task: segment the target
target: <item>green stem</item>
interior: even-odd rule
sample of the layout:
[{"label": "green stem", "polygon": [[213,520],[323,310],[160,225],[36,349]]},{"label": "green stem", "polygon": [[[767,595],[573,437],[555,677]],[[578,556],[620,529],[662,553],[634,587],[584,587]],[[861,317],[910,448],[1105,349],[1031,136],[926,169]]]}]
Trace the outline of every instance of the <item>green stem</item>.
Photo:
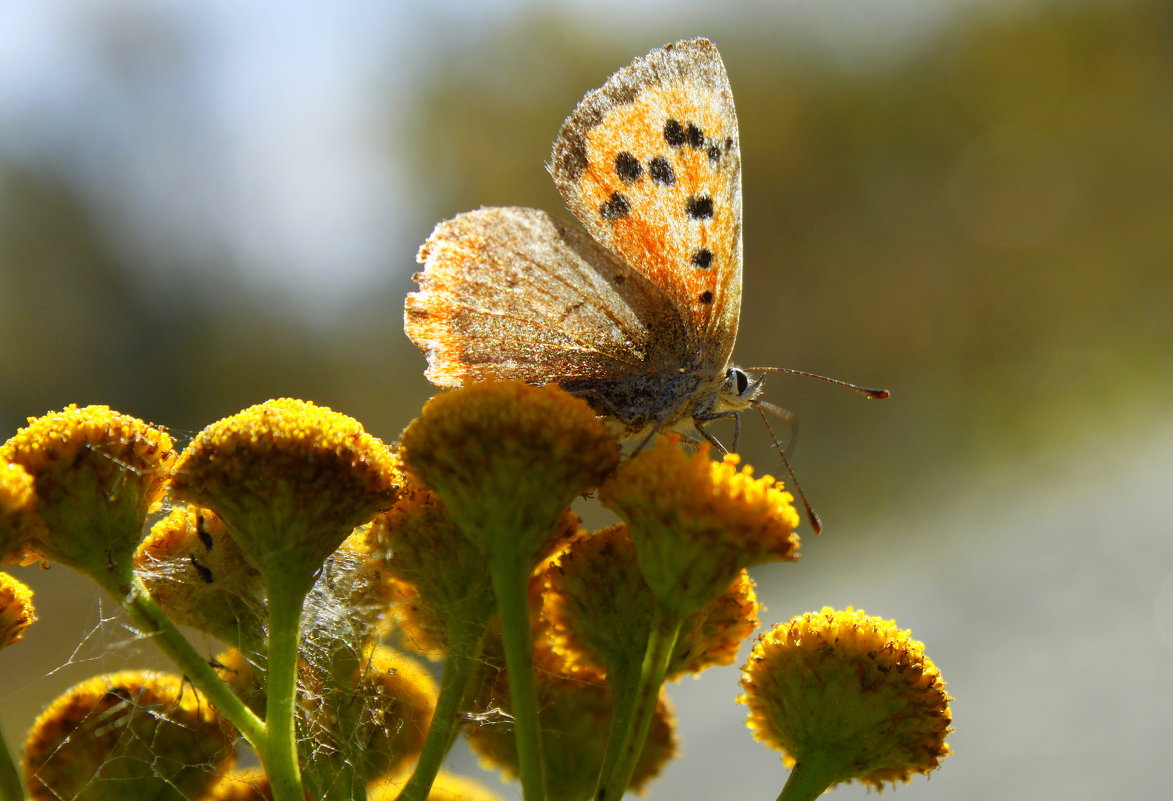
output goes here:
[{"label": "green stem", "polygon": [[24,801],[25,795],[22,781],[15,763],[4,739],[2,729],[0,729],[0,801]]},{"label": "green stem", "polygon": [[681,627],[681,619],[670,621],[665,619],[662,608],[658,604],[654,611],[648,642],[638,682],[632,691],[621,686],[612,715],[612,723],[604,765],[596,794],[596,801],[617,801],[624,795],[634,773],[654,717],[660,693]]},{"label": "green stem", "polygon": [[536,682],[528,604],[529,560],[519,557],[493,559],[489,564],[501,624],[518,761],[524,801],[545,801],[545,776]]},{"label": "green stem", "polygon": [[480,646],[487,624],[489,609],[457,611],[452,617],[447,639],[448,648],[436,706],[423,748],[412,775],[396,801],[425,801],[443,762],[457,734],[460,713],[470,703],[471,680],[479,663]]},{"label": "green stem", "polygon": [[640,685],[641,664],[630,661],[623,664],[608,667],[607,681],[612,693],[612,711],[606,748],[600,769],[596,795],[603,790],[603,778],[611,775],[614,771],[621,752],[626,747],[631,735],[635,709]]},{"label": "green stem", "polygon": [[265,725],[230,688],[209,664],[208,660],[197,651],[152,598],[142,580],[128,568],[124,572],[113,568],[109,573],[93,576],[104,589],[118,600],[131,617],[175,664],[192,683],[241,734],[258,752],[268,740]]},{"label": "green stem", "polygon": [[305,590],[291,588],[287,578],[278,576],[275,581],[266,579],[269,604],[269,643],[266,691],[266,725],[268,737],[265,749],[257,749],[274,795],[274,801],[304,801],[305,796],[302,784],[297,750],[295,717],[297,672],[302,610]]},{"label": "green stem", "polygon": [[842,779],[838,772],[829,763],[817,759],[805,759],[796,763],[791,771],[787,781],[778,797],[778,801],[813,801],[818,798],[834,783]]}]

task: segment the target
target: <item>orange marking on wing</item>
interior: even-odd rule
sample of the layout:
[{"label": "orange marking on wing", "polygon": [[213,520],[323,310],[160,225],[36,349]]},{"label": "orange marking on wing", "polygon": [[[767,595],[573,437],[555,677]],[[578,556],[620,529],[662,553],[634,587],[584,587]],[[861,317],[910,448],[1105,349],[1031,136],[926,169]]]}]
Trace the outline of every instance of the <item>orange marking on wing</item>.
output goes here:
[{"label": "orange marking on wing", "polygon": [[[681,308],[690,309],[697,320],[704,323],[722,299],[717,298],[720,267],[739,257],[733,252],[738,236],[736,189],[738,176],[722,172],[722,165],[709,157],[709,148],[731,136],[714,100],[697,87],[682,84],[661,86],[637,96],[633,103],[616,106],[585,136],[588,162],[578,185],[585,212],[603,216],[603,221],[593,221],[603,243],[665,289]],[[664,125],[670,119],[699,128],[705,141],[700,147],[688,142],[674,147],[665,140]],[[671,168],[672,183],[655,180],[651,172],[652,159],[661,159]],[[625,180],[615,165],[620,157],[640,166],[637,180]],[[627,204],[627,212],[608,220],[601,210],[619,197]],[[714,268],[698,268],[692,259],[701,248],[709,251]],[[710,215],[694,216],[686,212],[690,200],[711,205]],[[736,160],[724,169],[738,170]],[[698,300],[707,293],[708,303]]]}]

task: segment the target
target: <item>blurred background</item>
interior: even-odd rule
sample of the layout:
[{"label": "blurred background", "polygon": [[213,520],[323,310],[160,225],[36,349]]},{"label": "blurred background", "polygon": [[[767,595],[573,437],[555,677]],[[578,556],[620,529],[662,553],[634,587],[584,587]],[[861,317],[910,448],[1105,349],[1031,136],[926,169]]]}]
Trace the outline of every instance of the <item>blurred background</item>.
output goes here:
[{"label": "blurred background", "polygon": [[[745,291],[738,363],[801,368],[893,390],[881,404],[814,381],[771,375],[765,397],[794,411],[803,425],[794,465],[827,530],[805,538],[801,562],[756,570],[769,624],[824,605],[855,606],[896,621],[924,642],[955,695],[953,750],[938,772],[896,790],[899,798],[1168,798],[1173,733],[1173,171],[1173,6],[1166,0],[802,0],[717,3],[501,0],[420,4],[367,0],[314,4],[109,0],[10,0],[0,5],[0,435],[66,403],[103,403],[169,427],[181,440],[218,418],[270,397],[300,396],[357,417],[372,433],[393,440],[431,393],[421,356],[402,334],[402,308],[417,248],[437,221],[485,204],[563,208],[544,166],[558,127],[580,97],[639,54],[676,39],[705,34],[721,47],[738,103],[744,167]],[[41,622],[0,658],[0,725],[16,744],[43,704],[93,672],[160,663],[113,618],[113,603],[61,568],[16,570],[36,591]],[[655,799],[774,798],[786,777],[779,759],[745,732],[735,665],[674,686],[684,754],[649,791]],[[747,416],[742,449],[762,473],[779,470],[766,433]],[[843,787],[832,798],[864,798],[862,787]]]}]

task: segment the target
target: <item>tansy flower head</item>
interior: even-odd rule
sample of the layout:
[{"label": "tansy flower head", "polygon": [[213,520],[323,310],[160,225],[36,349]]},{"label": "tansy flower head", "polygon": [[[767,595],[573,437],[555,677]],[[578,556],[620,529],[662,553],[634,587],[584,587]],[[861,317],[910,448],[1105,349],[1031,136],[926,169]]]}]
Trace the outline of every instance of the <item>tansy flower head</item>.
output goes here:
[{"label": "tansy flower head", "polygon": [[13,564],[21,561],[25,544],[39,535],[46,533],[43,523],[36,510],[33,478],[19,465],[0,461],[0,564]]},{"label": "tansy flower head", "polygon": [[247,656],[234,646],[217,653],[211,662],[220,676],[232,689],[235,694],[253,711],[262,716],[265,710],[264,669],[263,657]]},{"label": "tansy flower head", "polygon": [[0,650],[21,640],[25,631],[36,619],[32,599],[33,593],[31,589],[8,573],[0,572]]},{"label": "tansy flower head", "polygon": [[463,531],[485,554],[503,548],[533,561],[546,544],[556,521],[574,497],[596,486],[618,464],[619,444],[586,403],[555,386],[533,387],[514,381],[482,383],[436,396],[425,405],[421,417],[408,426],[401,438],[401,453],[408,470],[441,496]]},{"label": "tansy flower head", "polygon": [[712,666],[733,664],[741,644],[760,626],[759,613],[762,607],[758,603],[753,580],[744,568],[735,577],[728,587],[714,599],[704,605],[686,620],[679,635],[668,671],[668,678],[676,679],[687,673],[696,674]]},{"label": "tansy flower head", "polygon": [[796,560],[799,541],[794,531],[799,521],[792,496],[768,475],[756,480],[751,467],[738,468],[739,456],[727,453],[721,461],[710,460],[708,444],[701,444],[692,455],[684,453],[675,435],[627,460],[600,488],[600,500],[628,523],[634,537],[640,569],[659,604],[684,616],[723,592],[741,569],[768,561]]},{"label": "tansy flower head", "polygon": [[[548,775],[547,798],[551,801],[577,801],[592,797],[603,762],[613,705],[611,689],[599,671],[576,670],[573,674],[563,674],[558,664],[548,661],[548,652],[539,651],[536,670],[541,724]],[[477,702],[479,712],[466,715],[464,732],[473,751],[481,757],[482,768],[499,768],[503,777],[509,779],[518,773],[518,757],[512,723],[512,706],[507,672],[502,672],[482,693]],[[666,694],[660,692],[648,736],[628,786],[639,793],[654,778],[676,753],[675,718]]]},{"label": "tansy flower head", "polygon": [[[499,797],[471,779],[442,771],[436,777],[427,797],[427,801],[502,801]],[[379,782],[368,789],[368,801],[397,801],[403,788],[403,781],[395,779]]]},{"label": "tansy flower head", "polygon": [[[654,600],[637,567],[635,548],[626,524],[620,524],[574,539],[544,569],[543,617],[550,624],[553,649],[571,665],[586,663],[611,671],[638,668],[646,652]],[[757,604],[752,581],[743,569],[724,592],[685,618],[666,673],[671,677],[734,661],[740,643],[758,627]]]},{"label": "tansy flower head", "polygon": [[826,608],[818,613],[807,613],[775,627],[758,640],[743,671],[741,683],[745,693],[739,700],[750,708],[748,725],[756,738],[783,752],[787,765],[796,765],[791,782],[799,782],[810,792],[793,797],[815,797],[832,784],[854,779],[882,790],[884,782],[907,782],[914,773],[932,771],[951,750],[944,742],[951,720],[948,697],[941,674],[924,653],[923,645],[893,623],[849,608],[845,612]]},{"label": "tansy flower head", "polygon": [[398,481],[397,461],[382,442],[366,433],[355,419],[299,399],[278,399],[259,404],[206,427],[184,451],[176,467],[175,496],[215,510],[250,562],[261,572],[269,586],[275,581],[307,585],[324,560],[356,527],[393,502]]},{"label": "tansy flower head", "polygon": [[[200,801],[273,801],[273,794],[267,777],[262,768],[254,767],[229,771],[212,790],[208,795],[203,797]],[[305,796],[306,801],[316,800],[307,792]]]},{"label": "tansy flower head", "polygon": [[419,755],[432,717],[438,690],[430,674],[416,661],[387,647],[378,646],[346,678],[336,674],[324,675],[314,667],[302,670],[301,728],[314,747],[306,763],[307,788],[315,795],[332,795],[338,792],[339,778],[346,769],[354,771],[359,783],[364,785],[387,775],[394,775]]},{"label": "tansy flower head", "polygon": [[266,775],[260,767],[231,770],[225,774],[203,801],[272,801],[273,795]]},{"label": "tansy flower head", "polygon": [[411,648],[427,652],[445,649],[449,640],[449,626],[473,619],[486,622],[495,607],[492,584],[484,556],[461,531],[438,495],[413,481],[407,481],[394,507],[376,518],[368,533],[373,546],[387,557],[384,562],[387,574],[396,581],[398,604],[395,608],[404,640]]},{"label": "tansy flower head", "polygon": [[234,732],[219,716],[214,707],[182,677],[145,671],[129,671],[99,676],[80,683],[55,700],[35,722],[25,744],[23,766],[32,801],[84,798],[88,801],[123,801],[128,798],[186,799],[203,797],[234,761]]},{"label": "tansy flower head", "polygon": [[105,406],[71,407],[30,421],[0,448],[0,463],[11,462],[24,468],[33,478],[38,511],[48,530],[29,543],[34,555],[64,564],[96,577],[130,570],[131,555],[142,536],[142,530],[148,510],[161,499],[174,457],[170,436],[136,418],[115,412]]},{"label": "tansy flower head", "polygon": [[181,503],[155,524],[135,555],[136,566],[151,595],[175,622],[208,632],[230,645],[256,653],[264,647],[264,617],[263,590],[259,574],[243,557],[238,546],[226,533],[222,522],[213,511]]},{"label": "tansy flower head", "polygon": [[360,693],[365,699],[365,712],[359,725],[355,741],[359,750],[354,756],[361,760],[361,774],[368,782],[400,770],[418,757],[433,716],[438,690],[430,674],[416,660],[386,647],[378,647],[371,654],[359,678]]}]

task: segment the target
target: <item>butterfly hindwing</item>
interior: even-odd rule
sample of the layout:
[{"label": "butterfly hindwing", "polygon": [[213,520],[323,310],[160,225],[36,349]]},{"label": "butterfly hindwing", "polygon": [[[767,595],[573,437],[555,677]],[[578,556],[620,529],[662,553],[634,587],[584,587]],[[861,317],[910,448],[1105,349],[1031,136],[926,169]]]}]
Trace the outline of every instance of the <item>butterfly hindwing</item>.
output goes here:
[{"label": "butterfly hindwing", "polygon": [[736,114],[727,75],[715,45],[700,38],[657,49],[614,74],[602,87],[586,95],[566,121],[554,146],[550,171],[568,206],[597,241],[663,289],[675,307],[688,319],[698,366],[722,368],[728,360],[736,337],[741,295],[741,223],[740,156]]},{"label": "butterfly hindwing", "polygon": [[439,386],[451,387],[489,379],[515,379],[537,384],[555,381],[566,384],[622,379],[648,372],[650,367],[678,364],[685,358],[688,342],[684,322],[663,292],[575,227],[560,222],[544,212],[525,208],[485,208],[461,214],[437,226],[417,256],[425,268],[415,276],[420,291],[408,294],[405,310],[405,333],[428,357],[427,379]]}]

